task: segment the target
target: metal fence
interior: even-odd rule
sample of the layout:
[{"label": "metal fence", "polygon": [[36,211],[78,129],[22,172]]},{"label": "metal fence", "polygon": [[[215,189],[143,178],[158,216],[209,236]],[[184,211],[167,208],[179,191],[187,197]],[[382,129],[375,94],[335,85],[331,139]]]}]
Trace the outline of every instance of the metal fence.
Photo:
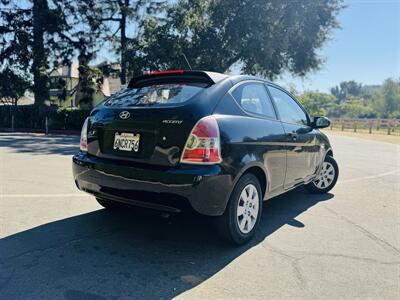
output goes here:
[{"label": "metal fence", "polygon": [[331,118],[331,130],[336,129],[334,130],[348,131],[369,133],[370,134],[374,133],[378,133],[390,135],[400,135],[400,119],[345,119]]}]

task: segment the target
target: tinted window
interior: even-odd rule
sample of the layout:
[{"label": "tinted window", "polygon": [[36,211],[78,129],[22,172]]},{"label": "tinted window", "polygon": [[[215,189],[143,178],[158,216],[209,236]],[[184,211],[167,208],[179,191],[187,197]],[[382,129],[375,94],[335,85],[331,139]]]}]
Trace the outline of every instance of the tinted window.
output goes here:
[{"label": "tinted window", "polygon": [[283,122],[299,124],[304,125],[308,125],[308,121],[307,117],[305,113],[295,100],[286,93],[279,89],[269,86],[270,91],[273,99],[275,103],[281,119]]},{"label": "tinted window", "polygon": [[169,83],[167,84],[155,84],[138,88],[126,89],[113,95],[106,100],[104,104],[110,106],[118,106],[127,107],[131,106],[152,105],[156,104],[159,105],[183,103],[187,101],[202,90],[206,88],[206,84]]},{"label": "tinted window", "polygon": [[232,94],[233,96],[239,103],[244,110],[249,112],[273,118],[275,118],[275,113],[267,92],[263,84],[253,83],[249,83],[245,84],[242,84],[235,89]]}]

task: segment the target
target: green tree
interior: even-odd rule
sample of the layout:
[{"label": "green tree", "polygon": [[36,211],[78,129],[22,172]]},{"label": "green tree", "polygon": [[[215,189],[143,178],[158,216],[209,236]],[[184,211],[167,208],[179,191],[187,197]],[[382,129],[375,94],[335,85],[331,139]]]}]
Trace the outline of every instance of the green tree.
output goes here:
[{"label": "green tree", "polygon": [[362,84],[356,82],[356,81],[352,80],[350,81],[344,81],[339,84],[339,86],[334,86],[336,87],[331,88],[331,94],[335,96],[339,104],[346,100],[349,96],[358,97],[362,94]]},{"label": "green tree", "polygon": [[400,118],[400,79],[396,80],[392,79],[387,79],[379,90],[373,96],[374,100],[373,104],[375,109],[379,112],[380,117],[385,118]]},{"label": "green tree", "polygon": [[10,104],[16,106],[19,99],[23,96],[25,92],[30,86],[30,82],[22,75],[17,73],[8,67],[0,72],[0,103],[5,105]]},{"label": "green tree", "polygon": [[[159,0],[101,0],[97,2],[103,13],[102,21],[108,25],[110,34],[106,37],[112,42],[116,51],[120,56],[121,71],[120,76],[121,84],[126,84],[127,78],[128,60],[128,43],[132,42],[135,43],[142,28],[143,22],[148,15],[153,15],[161,13],[165,6],[167,1]],[[130,28],[130,35],[128,38],[128,28]]]},{"label": "green tree", "polygon": [[102,75],[99,69],[85,65],[79,65],[79,72],[82,76],[79,80],[78,88],[76,92],[76,100],[78,105],[83,108],[88,109],[92,108],[93,104],[93,98],[95,93],[101,89],[102,81]]},{"label": "green tree", "polygon": [[[64,7],[69,16],[67,20],[69,25],[70,30],[63,33],[64,37],[68,42],[67,48],[71,49],[73,52],[77,52],[79,79],[75,95],[75,101],[78,106],[81,103],[87,107],[91,105],[94,92],[99,91],[99,79],[101,76],[99,70],[91,67],[90,62],[95,58],[97,53],[102,45],[102,32],[107,29],[102,20],[103,14],[103,8],[94,0],[83,0],[76,2],[77,1],[65,2]],[[70,64],[71,55],[64,55],[64,63]]]},{"label": "green tree", "polygon": [[365,103],[364,99],[360,97],[356,97],[350,96],[345,101],[340,104],[340,108],[345,117],[350,118],[367,118],[372,116],[373,112],[373,108],[369,106]]},{"label": "green tree", "polygon": [[49,99],[49,80],[48,76],[49,62],[53,55],[63,52],[63,32],[68,30],[67,17],[63,9],[64,2],[68,0],[41,0],[21,1],[1,0],[2,8],[0,11],[0,67],[4,68],[8,66],[14,69],[18,69],[24,72],[28,69],[33,81],[32,89],[35,96],[35,103],[38,107],[39,117],[39,122],[43,119],[42,116],[44,112],[43,108],[45,101]]},{"label": "green tree", "polygon": [[335,97],[331,95],[326,93],[311,91],[299,96],[297,96],[297,98],[302,104],[306,109],[310,115],[315,116],[320,116],[327,115],[327,113],[334,103],[335,101]]},{"label": "green tree", "polygon": [[132,45],[132,50],[135,54],[131,65],[134,73],[139,66],[142,70],[172,68],[187,68],[186,61],[181,57],[184,52],[194,68],[225,72],[234,67],[239,68],[243,72],[251,74],[258,74],[272,78],[285,71],[298,75],[304,75],[309,71],[318,69],[322,61],[317,52],[325,43],[333,29],[339,26],[335,17],[343,7],[341,0],[300,1],[231,0],[180,0],[167,11],[165,22],[160,22],[151,18],[146,21],[143,34],[140,43]]}]

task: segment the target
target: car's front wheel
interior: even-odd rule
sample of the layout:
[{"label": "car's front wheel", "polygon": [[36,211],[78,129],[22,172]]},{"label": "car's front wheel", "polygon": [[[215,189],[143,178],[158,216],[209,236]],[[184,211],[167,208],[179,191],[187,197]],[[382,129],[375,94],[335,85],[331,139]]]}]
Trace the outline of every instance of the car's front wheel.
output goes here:
[{"label": "car's front wheel", "polygon": [[335,185],[337,181],[339,173],[338,165],[335,160],[332,156],[327,155],[324,161],[320,172],[314,180],[305,186],[305,187],[309,192],[317,194],[321,194],[326,193],[332,189]]},{"label": "car's front wheel", "polygon": [[249,173],[240,178],[233,191],[224,214],[217,219],[217,228],[220,234],[225,240],[238,245],[248,242],[253,236],[258,226],[260,220],[262,209],[262,204],[263,198],[259,181],[254,175]]}]

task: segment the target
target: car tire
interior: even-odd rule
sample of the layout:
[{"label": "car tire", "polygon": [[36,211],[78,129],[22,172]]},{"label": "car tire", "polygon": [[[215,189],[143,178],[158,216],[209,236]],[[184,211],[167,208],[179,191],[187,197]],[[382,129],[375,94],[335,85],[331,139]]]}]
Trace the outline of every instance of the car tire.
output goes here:
[{"label": "car tire", "polygon": [[97,201],[100,205],[108,210],[118,210],[122,208],[124,204],[113,201],[96,198]]},{"label": "car tire", "polygon": [[242,176],[236,184],[232,192],[226,208],[224,214],[216,219],[217,230],[222,238],[232,244],[240,245],[248,242],[254,235],[260,221],[262,211],[263,197],[259,181],[255,175],[249,173]]},{"label": "car tire", "polygon": [[339,175],[339,171],[338,164],[332,156],[327,155],[324,160],[322,168],[316,179],[304,186],[308,191],[314,194],[323,194],[329,192],[335,185],[337,181]]}]

